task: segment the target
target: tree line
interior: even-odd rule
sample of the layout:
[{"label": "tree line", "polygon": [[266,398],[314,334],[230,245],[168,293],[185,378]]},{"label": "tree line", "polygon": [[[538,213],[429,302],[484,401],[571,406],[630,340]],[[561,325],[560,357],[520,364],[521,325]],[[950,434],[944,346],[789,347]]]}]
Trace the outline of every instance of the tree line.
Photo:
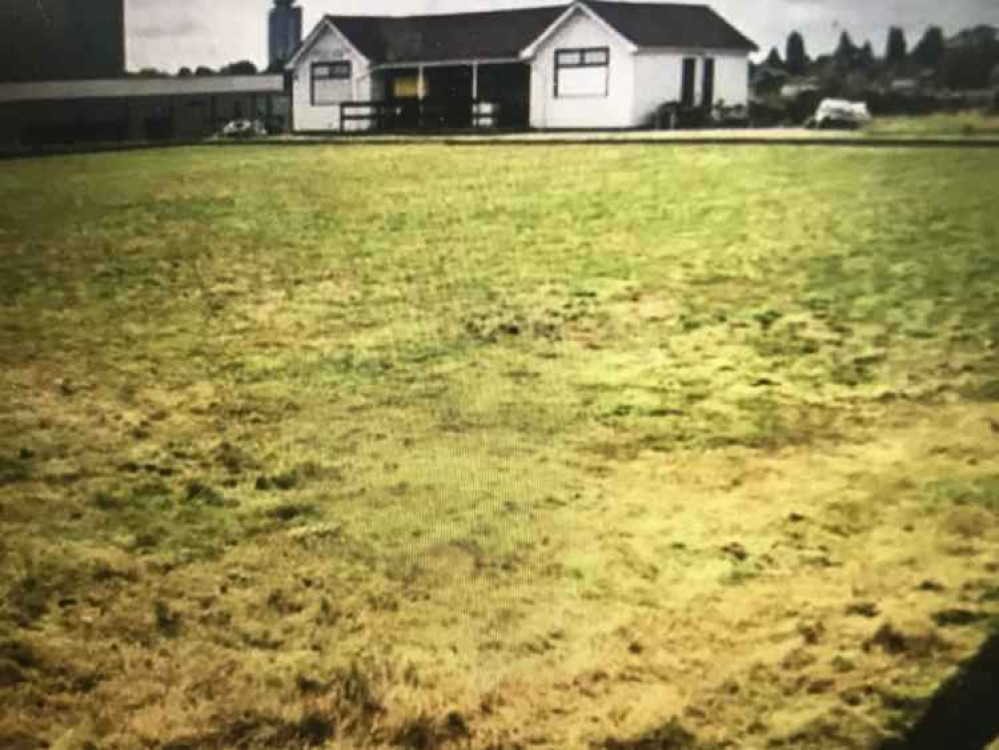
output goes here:
[{"label": "tree line", "polygon": [[[218,75],[255,75],[260,72],[255,64],[247,59],[225,65],[216,70],[206,66],[198,66],[194,68],[187,66],[181,67],[175,75],[180,78],[203,77]],[[152,67],[146,67],[131,75],[147,78],[160,78],[171,77],[171,73]]]},{"label": "tree line", "polygon": [[794,31],[787,37],[783,57],[776,47],[772,48],[764,63],[768,67],[784,71],[791,76],[803,76],[826,73],[842,75],[857,72],[872,72],[878,69],[902,75],[931,72],[940,84],[957,89],[986,88],[990,83],[990,78],[999,63],[999,40],[993,27],[981,26],[961,32],[957,37],[959,43],[949,45],[940,26],[930,26],[911,50],[903,28],[893,26],[888,31],[883,54],[879,59],[870,41],[860,46],[855,43],[848,31],[843,31],[834,53],[813,59],[808,54],[804,38],[800,32]]}]

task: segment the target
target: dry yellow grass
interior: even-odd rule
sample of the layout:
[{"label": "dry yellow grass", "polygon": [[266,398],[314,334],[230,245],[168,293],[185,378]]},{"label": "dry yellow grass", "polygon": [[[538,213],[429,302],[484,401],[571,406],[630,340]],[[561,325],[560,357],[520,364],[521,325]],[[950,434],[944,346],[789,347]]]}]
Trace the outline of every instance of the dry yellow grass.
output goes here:
[{"label": "dry yellow grass", "polygon": [[[959,152],[606,148],[381,148],[194,150],[20,162],[0,173],[0,390],[0,581],[0,745],[76,749],[327,747],[615,748],[654,734],[664,747],[866,748],[909,721],[942,678],[980,643],[999,607],[999,403],[994,156]],[[971,623],[941,626],[934,614],[962,609]]]}]

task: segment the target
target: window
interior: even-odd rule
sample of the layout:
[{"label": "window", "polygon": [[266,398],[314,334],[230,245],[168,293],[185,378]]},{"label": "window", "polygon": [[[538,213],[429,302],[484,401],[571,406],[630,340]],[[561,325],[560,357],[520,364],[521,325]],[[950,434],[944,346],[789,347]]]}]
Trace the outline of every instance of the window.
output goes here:
[{"label": "window", "polygon": [[684,107],[693,107],[695,103],[696,70],[697,62],[696,58],[684,58],[682,63],[681,82],[681,105]]},{"label": "window", "polygon": [[609,92],[609,68],[610,52],[608,47],[591,48],[558,49],[555,53],[555,89],[554,94],[556,98],[587,97],[606,97]]},{"label": "window", "polygon": [[319,63],[312,64],[312,73],[313,79],[324,80],[342,80],[351,78],[351,65],[350,61],[337,61],[339,62]]},{"label": "window", "polygon": [[714,103],[715,79],[715,60],[712,58],[705,58],[703,63],[702,105],[707,108],[713,107]]},{"label": "window", "polygon": [[420,89],[419,84],[419,77],[416,75],[400,75],[392,80],[392,98],[399,99],[415,99],[419,98]]},{"label": "window", "polygon": [[314,63],[311,68],[312,105],[331,105],[349,97],[350,91],[344,87],[345,82],[349,82],[352,76],[351,61],[328,62]]}]

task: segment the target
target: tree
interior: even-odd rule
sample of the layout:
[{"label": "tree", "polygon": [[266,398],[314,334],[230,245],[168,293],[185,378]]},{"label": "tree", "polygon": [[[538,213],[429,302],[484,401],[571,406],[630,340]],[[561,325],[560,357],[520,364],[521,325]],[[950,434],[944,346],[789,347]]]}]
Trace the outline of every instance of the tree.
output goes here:
[{"label": "tree", "polygon": [[949,41],[942,59],[941,73],[948,88],[967,90],[987,88],[990,84],[992,70],[999,62],[999,31],[992,27],[979,25],[962,31]]},{"label": "tree", "polygon": [[897,65],[903,63],[906,59],[908,51],[904,30],[894,26],[889,29],[886,51],[886,60],[889,65]]},{"label": "tree", "polygon": [[788,71],[793,75],[802,75],[806,72],[808,61],[804,40],[802,36],[799,32],[795,31],[790,34],[787,40],[786,47],[786,63]]},{"label": "tree", "polygon": [[212,69],[205,66],[199,66],[194,70],[194,75],[198,77],[205,77],[214,75],[214,71]]},{"label": "tree", "polygon": [[871,42],[868,40],[856,55],[856,65],[858,68],[868,70],[874,66],[876,62],[875,56]]},{"label": "tree", "polygon": [[766,66],[774,68],[784,68],[784,63],[777,48],[773,47],[766,59],[765,64]]},{"label": "tree", "polygon": [[912,52],[912,59],[921,66],[937,70],[941,67],[945,49],[945,42],[942,29],[938,26],[931,26],[926,31],[921,39]]},{"label": "tree", "polygon": [[178,70],[177,76],[181,78],[187,78],[193,76],[194,74],[190,67],[184,66]]},{"label": "tree", "polygon": [[996,63],[998,58],[985,49],[961,49],[957,50],[949,50],[943,59],[942,73],[945,84],[948,88],[960,90],[968,90],[983,89],[989,86],[992,68]]},{"label": "tree", "polygon": [[834,54],[834,60],[837,66],[846,67],[853,67],[856,62],[858,54],[858,50],[848,31],[843,31],[840,38],[837,48]]},{"label": "tree", "polygon": [[219,72],[224,75],[256,75],[258,71],[255,65],[251,62],[246,60],[235,62],[224,66]]}]

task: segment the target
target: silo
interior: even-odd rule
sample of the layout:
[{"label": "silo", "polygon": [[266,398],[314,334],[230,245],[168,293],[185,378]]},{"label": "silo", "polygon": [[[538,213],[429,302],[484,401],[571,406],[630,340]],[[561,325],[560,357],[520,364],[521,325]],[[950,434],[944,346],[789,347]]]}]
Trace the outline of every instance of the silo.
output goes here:
[{"label": "silo", "polygon": [[275,0],[275,7],[270,11],[269,24],[269,65],[272,70],[288,60],[300,43],[302,38],[302,8],[294,6],[294,0]]}]

